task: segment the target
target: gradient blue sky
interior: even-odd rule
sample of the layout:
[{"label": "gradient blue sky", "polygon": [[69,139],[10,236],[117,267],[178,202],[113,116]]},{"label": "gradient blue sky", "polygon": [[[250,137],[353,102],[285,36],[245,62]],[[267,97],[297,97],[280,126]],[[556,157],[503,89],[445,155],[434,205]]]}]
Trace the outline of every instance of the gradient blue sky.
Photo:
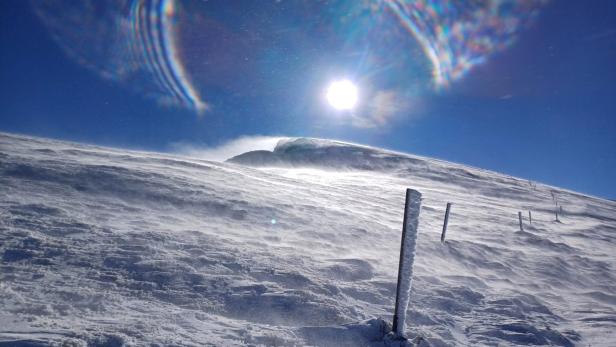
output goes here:
[{"label": "gradient blue sky", "polygon": [[[616,2],[610,1],[554,1],[545,8],[534,25],[523,32],[512,47],[495,55],[444,91],[422,93],[413,112],[377,128],[359,128],[335,119],[343,116],[310,104],[319,103],[328,78],[327,69],[305,71],[293,78],[288,77],[293,71],[283,71],[286,77],[272,81],[272,88],[285,89],[287,82],[298,95],[285,94],[283,99],[258,95],[239,95],[220,88],[209,88],[204,98],[213,105],[213,109],[201,116],[182,108],[163,106],[122,85],[104,79],[68,58],[31,10],[27,2],[19,0],[0,1],[0,131],[11,132],[120,147],[165,151],[174,143],[190,143],[200,146],[216,146],[243,135],[304,136],[340,139],[443,159],[509,174],[607,198],[616,198]],[[256,88],[268,88],[257,76],[238,82]],[[321,52],[294,55],[294,59],[309,61]],[[340,66],[344,62],[336,61],[332,65]]]}]

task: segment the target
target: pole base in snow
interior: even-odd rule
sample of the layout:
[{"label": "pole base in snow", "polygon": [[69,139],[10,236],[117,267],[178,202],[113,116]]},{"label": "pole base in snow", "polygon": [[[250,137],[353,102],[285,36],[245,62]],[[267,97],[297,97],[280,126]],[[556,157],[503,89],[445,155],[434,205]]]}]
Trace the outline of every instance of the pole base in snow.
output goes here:
[{"label": "pole base in snow", "polygon": [[411,341],[406,338],[398,336],[394,332],[390,332],[383,338],[383,342],[386,347],[430,347],[429,343],[424,339],[422,337],[418,336]]}]

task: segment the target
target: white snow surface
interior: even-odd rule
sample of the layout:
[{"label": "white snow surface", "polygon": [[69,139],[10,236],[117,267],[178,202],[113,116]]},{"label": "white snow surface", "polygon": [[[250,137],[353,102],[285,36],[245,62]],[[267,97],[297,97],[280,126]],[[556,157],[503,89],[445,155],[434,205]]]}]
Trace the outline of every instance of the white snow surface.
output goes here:
[{"label": "white snow surface", "polygon": [[[413,275],[413,285],[406,330],[412,339],[420,336],[432,346],[510,346],[515,345],[616,346],[616,203],[497,173],[421,157],[328,140],[292,139],[281,141],[273,152],[260,151],[243,154],[223,164],[181,156],[106,148],[0,133],[0,346],[119,346],[123,345],[176,346],[314,345],[321,346],[383,346],[382,338],[389,330],[379,317],[389,322],[393,313],[405,188],[417,189],[423,196]],[[446,243],[439,242],[446,202],[453,202]],[[563,208],[559,223],[553,219],[556,202]],[[517,213],[523,211],[525,232],[519,231]],[[528,209],[533,213],[532,225],[526,218]]]}]

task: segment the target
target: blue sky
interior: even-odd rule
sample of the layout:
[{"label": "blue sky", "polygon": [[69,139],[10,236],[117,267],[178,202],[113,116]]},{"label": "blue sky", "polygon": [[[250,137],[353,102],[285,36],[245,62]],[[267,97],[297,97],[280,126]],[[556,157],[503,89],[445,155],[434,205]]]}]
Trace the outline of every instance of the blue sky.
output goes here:
[{"label": "blue sky", "polygon": [[[182,15],[188,23],[175,44],[181,45],[182,62],[201,98],[212,108],[200,114],[191,108],[158,102],[141,80],[111,80],[67,54],[67,46],[94,56],[89,45],[103,47],[109,42],[58,42],[49,34],[54,30],[36,15],[27,1],[9,0],[0,2],[0,130],[105,145],[161,151],[171,150],[172,143],[191,143],[197,146],[215,146],[245,135],[304,136],[340,139],[448,160],[505,173],[607,198],[616,198],[616,67],[616,3],[609,1],[554,1],[545,6],[529,26],[519,30],[515,42],[488,55],[483,61],[442,89],[432,87],[430,64],[418,45],[416,38],[394,25],[392,15],[384,17],[393,33],[389,36],[372,31],[374,14],[356,17],[351,28],[337,18],[350,11],[342,0],[324,16],[323,9],[302,9],[303,17],[292,17],[289,7],[278,14],[260,2],[242,2],[229,6],[219,1],[207,10],[214,14],[207,18]],[[356,116],[333,110],[322,101],[327,82],[339,77],[357,79],[359,88],[390,91],[396,101],[384,97],[385,105],[405,103],[403,107],[377,120],[373,115],[381,109],[366,107],[357,110]],[[319,40],[324,31],[334,39]],[[197,12],[202,4],[184,11]],[[491,37],[497,45],[503,37]],[[235,14],[246,6],[245,14]],[[328,26],[317,24],[329,19]],[[358,127],[356,120],[365,121]]]}]

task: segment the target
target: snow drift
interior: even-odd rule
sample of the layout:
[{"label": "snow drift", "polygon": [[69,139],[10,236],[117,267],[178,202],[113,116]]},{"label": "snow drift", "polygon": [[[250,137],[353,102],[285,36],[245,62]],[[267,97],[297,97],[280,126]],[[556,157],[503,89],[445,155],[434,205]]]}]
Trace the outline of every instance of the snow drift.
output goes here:
[{"label": "snow drift", "polygon": [[[616,256],[616,203],[496,173],[425,158],[339,142],[313,139],[291,139],[280,142],[273,151],[248,152],[224,164],[165,154],[118,150],[0,133],[0,345],[39,346],[61,344],[78,346],[163,345],[203,346],[264,345],[382,346],[392,316],[405,187],[420,190],[423,196],[407,333],[434,346],[498,345],[611,346],[616,340]],[[439,241],[446,202],[453,202],[446,244]],[[533,211],[533,222],[519,232],[517,211]],[[561,223],[554,220],[555,205],[562,206]]]}]

